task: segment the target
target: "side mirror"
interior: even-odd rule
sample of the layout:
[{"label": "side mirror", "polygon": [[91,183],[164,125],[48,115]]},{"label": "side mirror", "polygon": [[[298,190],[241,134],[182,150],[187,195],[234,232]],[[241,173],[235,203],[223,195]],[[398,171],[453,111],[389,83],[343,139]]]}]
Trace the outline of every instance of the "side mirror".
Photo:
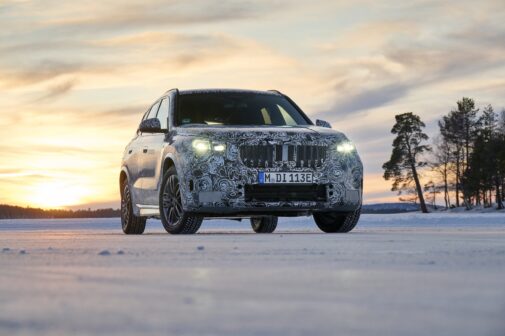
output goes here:
[{"label": "side mirror", "polygon": [[332,128],[331,124],[328,122],[323,120],[317,119],[316,120],[316,126],[330,128]]},{"label": "side mirror", "polygon": [[161,129],[161,124],[158,118],[150,118],[150,119],[146,119],[141,122],[139,127],[139,131],[143,133],[164,133],[165,131]]}]

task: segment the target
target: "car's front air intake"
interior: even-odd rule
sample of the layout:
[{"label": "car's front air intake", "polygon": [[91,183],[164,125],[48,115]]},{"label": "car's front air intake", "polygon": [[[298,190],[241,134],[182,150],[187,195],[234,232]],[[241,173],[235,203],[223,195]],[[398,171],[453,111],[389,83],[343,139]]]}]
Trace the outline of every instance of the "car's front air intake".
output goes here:
[{"label": "car's front air intake", "polygon": [[249,185],[245,185],[245,201],[248,202],[254,201],[267,202],[292,201],[316,201],[323,202],[327,200],[326,191],[326,185],[318,185],[314,184],[308,185],[288,185],[284,184],[266,185],[253,184]]},{"label": "car's front air intake", "polygon": [[322,166],[327,156],[327,146],[315,145],[244,145],[240,147],[240,154],[242,162],[248,167],[253,168],[266,168],[278,166],[279,164],[293,162],[300,168],[318,168]]}]

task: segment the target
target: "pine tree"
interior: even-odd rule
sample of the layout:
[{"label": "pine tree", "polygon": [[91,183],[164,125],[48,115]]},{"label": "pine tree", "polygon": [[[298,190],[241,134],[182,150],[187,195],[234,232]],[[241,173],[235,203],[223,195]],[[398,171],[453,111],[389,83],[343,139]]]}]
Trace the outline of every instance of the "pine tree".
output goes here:
[{"label": "pine tree", "polygon": [[412,181],[414,182],[422,212],[428,213],[423,194],[423,190],[419,179],[418,168],[426,166],[427,162],[419,161],[422,154],[431,150],[429,146],[421,144],[429,138],[422,130],[426,126],[419,117],[411,112],[400,114],[395,116],[396,122],[390,133],[397,135],[392,144],[393,147],[391,157],[389,161],[383,164],[384,174],[385,180],[393,179],[392,191],[397,191],[401,193],[402,189],[408,188]]},{"label": "pine tree", "polygon": [[502,142],[502,149],[498,155],[502,164],[500,167],[501,171],[501,196],[500,198],[502,201],[505,200],[505,109],[502,109],[499,118],[497,131],[500,136],[500,138]]},{"label": "pine tree", "polygon": [[491,104],[488,104],[483,110],[482,116],[479,119],[480,128],[479,131],[479,135],[483,137],[485,140],[489,140],[496,134],[498,127],[498,119]]},{"label": "pine tree", "polygon": [[505,134],[505,109],[502,109],[502,110],[499,117],[498,124],[498,132],[502,134]]},{"label": "pine tree", "polygon": [[497,116],[494,111],[493,107],[489,103],[483,110],[482,116],[479,118],[480,124],[479,134],[475,142],[474,151],[472,154],[472,159],[468,167],[476,172],[472,173],[474,182],[479,182],[479,188],[476,192],[477,202],[482,196],[485,206],[492,206],[491,190],[495,187],[498,171],[497,162],[498,158],[497,156],[499,151],[495,149],[498,134],[497,131],[498,123]]},{"label": "pine tree", "polygon": [[474,197],[479,204],[481,198],[486,206],[492,206],[492,192],[494,189],[496,203],[499,209],[503,208],[503,180],[505,173],[504,165],[505,137],[499,130],[498,117],[490,104],[483,111],[482,115],[479,119],[479,125],[478,134],[473,144],[474,149],[471,153],[463,179],[466,194]]},{"label": "pine tree", "polygon": [[460,207],[460,192],[463,155],[463,148],[464,144],[459,133],[462,127],[462,123],[461,120],[455,111],[451,111],[448,115],[443,117],[438,123],[441,135],[449,153],[450,166],[455,178],[455,203],[456,207]]},{"label": "pine tree", "polygon": [[488,165],[493,168],[489,168],[492,173],[492,178],[494,183],[495,193],[495,198],[497,205],[497,209],[504,209],[503,199],[504,193],[505,167],[505,134],[500,134],[498,133],[490,140],[489,145],[489,152],[493,152],[492,160],[488,160]]},{"label": "pine tree", "polygon": [[457,112],[460,116],[462,123],[463,128],[461,130],[461,134],[463,138],[465,146],[465,161],[468,162],[469,160],[471,145],[477,134],[480,122],[477,116],[479,109],[475,109],[475,103],[473,99],[464,97],[459,101],[457,103],[458,108]]},{"label": "pine tree", "polygon": [[470,199],[467,193],[471,190],[463,185],[463,179],[464,175],[468,175],[467,170],[471,152],[473,151],[473,145],[479,131],[480,125],[480,121],[477,117],[478,109],[476,109],[474,100],[470,98],[464,97],[457,102],[457,109],[452,111],[439,122],[440,132],[445,139],[453,148],[453,157],[456,179],[456,206],[460,206],[460,191],[462,191],[465,205],[470,208]]}]

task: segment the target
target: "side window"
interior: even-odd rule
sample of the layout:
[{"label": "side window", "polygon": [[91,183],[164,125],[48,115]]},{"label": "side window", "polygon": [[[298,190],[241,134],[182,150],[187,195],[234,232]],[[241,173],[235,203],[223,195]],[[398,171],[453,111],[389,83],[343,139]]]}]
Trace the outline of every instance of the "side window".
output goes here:
[{"label": "side window", "polygon": [[152,106],[149,112],[147,119],[156,118],[156,116],[160,102],[158,101]]},{"label": "side window", "polygon": [[168,126],[168,116],[169,106],[169,102],[168,98],[164,98],[161,102],[160,107],[157,114],[157,118],[159,119],[161,126],[161,130],[166,130]]}]

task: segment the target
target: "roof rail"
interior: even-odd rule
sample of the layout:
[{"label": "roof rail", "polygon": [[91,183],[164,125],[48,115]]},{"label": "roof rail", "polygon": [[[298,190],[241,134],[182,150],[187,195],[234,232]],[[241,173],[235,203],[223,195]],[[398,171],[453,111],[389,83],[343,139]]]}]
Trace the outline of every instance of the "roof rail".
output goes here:
[{"label": "roof rail", "polygon": [[173,88],[168,90],[164,93],[167,93],[173,90],[177,91],[178,93],[178,88]]},{"label": "roof rail", "polygon": [[283,95],[280,91],[276,90],[267,90],[268,92],[272,92],[276,93],[280,95]]}]

